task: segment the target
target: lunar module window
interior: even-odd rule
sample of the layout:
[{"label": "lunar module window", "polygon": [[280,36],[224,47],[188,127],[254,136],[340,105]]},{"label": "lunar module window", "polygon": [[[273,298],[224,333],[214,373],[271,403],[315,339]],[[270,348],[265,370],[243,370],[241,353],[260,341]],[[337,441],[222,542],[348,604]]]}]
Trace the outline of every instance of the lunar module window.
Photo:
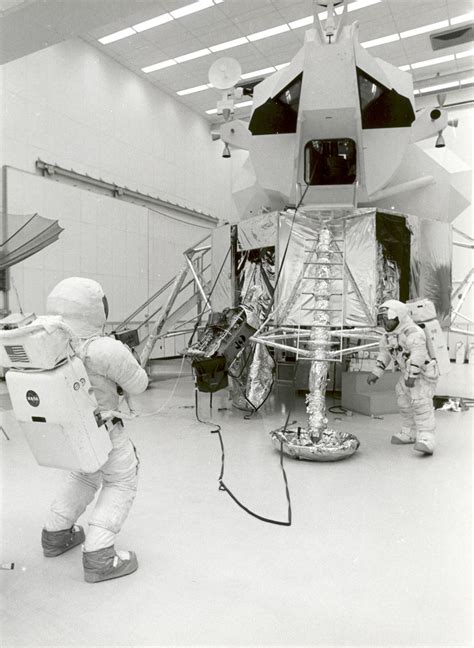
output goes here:
[{"label": "lunar module window", "polygon": [[249,129],[253,135],[270,135],[296,132],[297,118],[302,82],[302,74],[301,74],[276,95],[270,98],[255,110],[249,124]]},{"label": "lunar module window", "polygon": [[347,139],[336,139],[312,140],[305,145],[305,182],[309,185],[338,185],[353,184],[356,179],[356,146],[354,140],[345,138]]},{"label": "lunar module window", "polygon": [[410,127],[415,118],[413,107],[409,99],[397,93],[394,89],[390,90],[358,68],[357,73],[362,125],[363,129]]}]

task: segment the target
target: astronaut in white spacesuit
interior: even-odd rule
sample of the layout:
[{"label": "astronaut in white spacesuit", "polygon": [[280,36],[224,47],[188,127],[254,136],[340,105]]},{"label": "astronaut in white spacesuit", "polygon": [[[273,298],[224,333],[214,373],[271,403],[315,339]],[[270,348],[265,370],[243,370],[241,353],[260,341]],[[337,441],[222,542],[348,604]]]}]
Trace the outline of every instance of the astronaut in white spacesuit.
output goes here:
[{"label": "astronaut in white spacesuit", "polygon": [[[76,354],[83,360],[102,415],[106,422],[112,445],[112,449],[105,464],[95,473],[71,472],[54,500],[42,532],[42,544],[44,555],[48,557],[56,556],[84,542],[82,555],[85,581],[97,582],[131,574],[138,568],[137,558],[134,552],[115,550],[114,541],[126,518],[136,495],[139,463],[135,448],[125,431],[119,412],[119,392],[138,395],[148,387],[148,376],[130,352],[120,341],[104,335],[104,327],[108,312],[108,304],[101,286],[93,280],[75,277],[62,280],[47,297],[47,312],[51,315],[60,315],[77,337],[73,344]],[[86,537],[82,527],[75,523],[94,498],[100,488],[98,499],[89,521],[89,529]]]},{"label": "astronaut in white spacesuit", "polygon": [[433,397],[439,373],[436,360],[429,357],[424,331],[411,319],[406,305],[396,300],[387,300],[378,309],[378,324],[384,327],[385,331],[380,344],[380,351],[376,361],[376,367],[366,380],[370,384],[375,383],[392,361],[402,373],[396,387],[397,401],[402,418],[402,429],[392,437],[391,442],[395,444],[414,444],[415,450],[427,454],[433,454],[435,447],[435,421],[433,403]]}]

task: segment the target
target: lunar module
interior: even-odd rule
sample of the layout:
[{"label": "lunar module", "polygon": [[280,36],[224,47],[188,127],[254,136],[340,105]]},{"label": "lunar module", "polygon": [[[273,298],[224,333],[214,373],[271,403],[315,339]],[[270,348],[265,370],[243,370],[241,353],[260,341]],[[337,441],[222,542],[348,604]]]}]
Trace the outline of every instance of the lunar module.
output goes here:
[{"label": "lunar module", "polygon": [[[274,444],[293,457],[314,460],[336,460],[352,454],[360,444],[354,436],[328,429],[325,400],[329,363],[342,362],[345,355],[377,346],[380,335],[376,320],[377,305],[390,298],[412,303],[414,312],[420,299],[434,303],[437,321],[428,326],[434,341],[431,347],[446,350],[441,328],[449,326],[451,285],[451,222],[469,203],[453,186],[448,172],[416,144],[420,140],[440,134],[448,124],[448,113],[441,106],[416,112],[411,75],[369,54],[359,43],[357,24],[346,25],[347,2],[315,2],[315,8],[327,10],[324,26],[315,11],[314,26],[306,31],[304,45],[288,65],[250,88],[240,81],[240,65],[233,59],[220,59],[210,68],[210,82],[223,93],[216,110],[225,117],[219,133],[225,145],[224,158],[237,148],[248,151],[235,183],[234,198],[241,215],[239,223],[217,227],[212,233],[213,309],[242,308],[253,316],[256,330],[249,338],[254,346],[254,358],[240,363],[248,366],[246,401],[261,402],[267,390],[261,380],[271,374],[273,358],[279,353],[292,353],[309,364],[308,425],[294,430],[282,428],[271,433]],[[253,96],[253,107],[249,124],[233,119],[233,100],[244,92]],[[447,370],[446,353],[439,351],[438,364]]]}]

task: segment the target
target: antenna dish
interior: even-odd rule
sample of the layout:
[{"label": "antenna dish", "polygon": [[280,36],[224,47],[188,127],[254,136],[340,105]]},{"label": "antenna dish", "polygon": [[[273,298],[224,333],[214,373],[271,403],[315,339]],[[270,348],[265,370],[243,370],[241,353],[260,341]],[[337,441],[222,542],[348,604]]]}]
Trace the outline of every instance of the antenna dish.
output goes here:
[{"label": "antenna dish", "polygon": [[240,80],[242,71],[240,64],[236,59],[228,57],[224,57],[215,61],[211,66],[208,73],[209,82],[216,88],[222,90],[226,90],[231,88]]}]

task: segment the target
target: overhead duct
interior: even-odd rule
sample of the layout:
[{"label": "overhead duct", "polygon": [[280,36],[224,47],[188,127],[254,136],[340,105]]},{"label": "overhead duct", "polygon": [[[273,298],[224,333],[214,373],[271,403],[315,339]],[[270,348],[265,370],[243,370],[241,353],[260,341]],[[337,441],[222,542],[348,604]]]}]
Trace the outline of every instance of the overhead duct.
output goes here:
[{"label": "overhead duct", "polygon": [[468,43],[474,40],[474,23],[460,28],[456,28],[434,34],[430,34],[430,39],[433,51],[439,50],[463,44]]}]

